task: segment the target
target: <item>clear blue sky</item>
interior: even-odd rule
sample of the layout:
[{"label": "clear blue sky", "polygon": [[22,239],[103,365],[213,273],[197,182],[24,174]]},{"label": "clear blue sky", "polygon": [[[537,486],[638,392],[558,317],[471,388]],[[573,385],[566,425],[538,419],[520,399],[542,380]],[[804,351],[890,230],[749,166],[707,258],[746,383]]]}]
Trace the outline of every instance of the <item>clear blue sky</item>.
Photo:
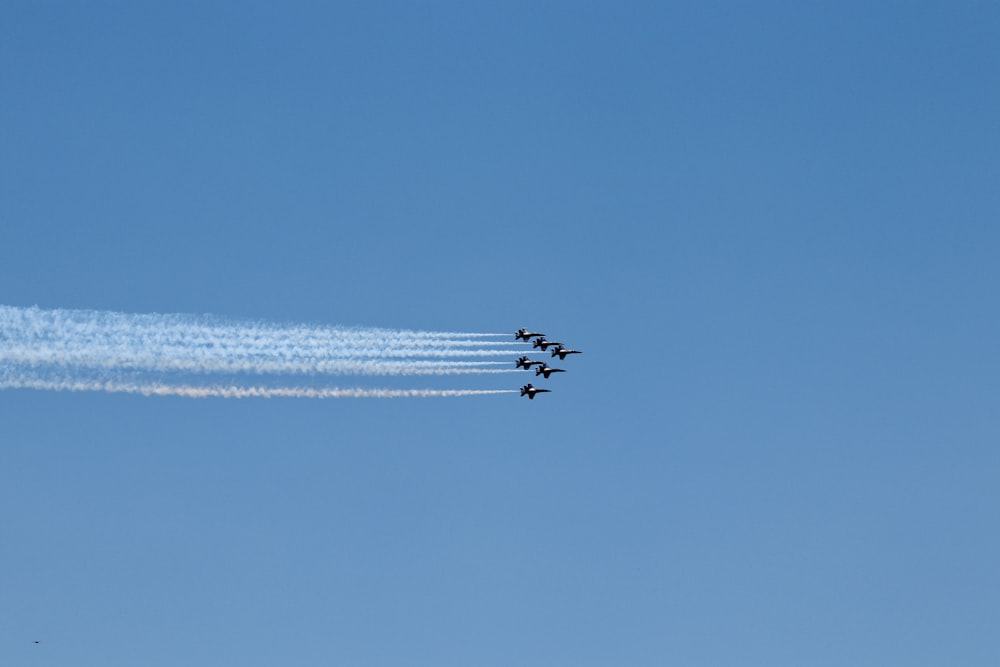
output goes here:
[{"label": "clear blue sky", "polygon": [[440,330],[503,331],[535,326],[586,352],[538,401],[509,396],[419,400],[206,400],[16,391],[0,392],[0,664],[24,666],[506,665],[997,665],[1000,610],[1000,314],[1000,8],[994,3],[430,3],[13,3],[0,7],[0,303]]}]

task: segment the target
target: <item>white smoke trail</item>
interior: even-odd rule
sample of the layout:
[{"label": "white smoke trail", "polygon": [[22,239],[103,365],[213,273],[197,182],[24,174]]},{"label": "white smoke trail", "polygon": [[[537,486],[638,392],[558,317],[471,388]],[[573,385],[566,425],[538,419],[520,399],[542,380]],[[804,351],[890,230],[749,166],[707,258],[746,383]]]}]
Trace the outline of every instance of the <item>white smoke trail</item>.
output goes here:
[{"label": "white smoke trail", "polygon": [[[390,376],[443,376],[518,372],[512,367],[498,369],[526,350],[510,342],[484,340],[505,334],[406,331],[372,328],[353,328],[227,320],[212,316],[133,314],[85,310],[49,310],[0,306],[0,388],[31,388],[111,391],[192,396],[262,396],[333,397],[451,396],[505,392],[509,390],[470,390],[336,389],[300,386],[278,376]],[[184,382],[183,374],[270,376],[266,384],[260,380],[245,387],[242,382]]]},{"label": "white smoke trail", "polygon": [[420,360],[386,361],[358,359],[327,360],[257,359],[240,358],[233,356],[214,358],[154,357],[139,358],[120,355],[108,356],[91,355],[79,356],[56,355],[34,351],[13,350],[0,353],[0,358],[13,366],[40,367],[51,366],[63,368],[70,367],[113,370],[141,370],[161,372],[271,374],[366,375],[372,376],[385,375],[448,375],[491,374],[517,372],[514,368],[494,368],[498,365],[510,365],[503,361],[428,361]]},{"label": "white smoke trail", "polygon": [[223,398],[373,398],[433,397],[451,397],[518,393],[512,389],[490,390],[468,389],[395,389],[283,387],[216,385],[201,386],[154,383],[128,383],[105,381],[59,381],[26,380],[22,381],[0,381],[0,389],[30,389],[56,391],[126,393],[147,396],[174,396],[192,398],[218,397]]},{"label": "white smoke trail", "polygon": [[215,318],[172,315],[132,315],[94,311],[48,310],[0,306],[0,363],[115,369],[145,369],[154,371],[340,374],[464,374],[483,371],[485,365],[504,362],[457,362],[462,358],[483,358],[514,355],[524,351],[516,349],[463,349],[458,346],[480,346],[487,343],[465,340],[439,340],[431,332],[419,332],[227,322]]},{"label": "white smoke trail", "polygon": [[41,339],[63,340],[84,337],[119,345],[135,339],[152,342],[181,344],[187,346],[204,346],[237,345],[246,350],[263,349],[271,350],[283,345],[307,348],[321,348],[330,352],[368,347],[385,348],[460,347],[517,345],[511,342],[478,340],[485,335],[425,332],[371,328],[350,328],[266,323],[251,321],[230,321],[210,316],[144,314],[129,314],[99,311],[0,307],[0,322],[5,329]]}]

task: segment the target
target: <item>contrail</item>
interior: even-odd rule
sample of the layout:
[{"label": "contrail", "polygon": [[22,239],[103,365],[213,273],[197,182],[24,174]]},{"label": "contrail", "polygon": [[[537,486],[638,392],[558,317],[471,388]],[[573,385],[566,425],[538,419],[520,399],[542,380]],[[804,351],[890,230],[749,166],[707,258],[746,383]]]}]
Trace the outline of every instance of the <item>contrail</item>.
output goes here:
[{"label": "contrail", "polygon": [[495,369],[495,365],[509,365],[506,361],[431,361],[421,360],[385,361],[365,359],[311,359],[307,360],[262,358],[253,359],[230,356],[204,358],[151,356],[138,358],[121,355],[75,355],[71,357],[33,351],[11,350],[0,353],[0,359],[10,364],[31,367],[53,366],[62,368],[74,366],[89,369],[126,370],[142,370],[162,372],[217,373],[343,375],[448,375],[489,374],[517,372],[514,368]]},{"label": "contrail", "polygon": [[[526,350],[509,342],[482,340],[504,334],[411,331],[374,328],[355,328],[229,320],[215,316],[160,314],[130,314],[104,311],[0,307],[0,388],[30,388],[113,391],[154,395],[251,397],[255,396],[336,397],[453,396],[506,392],[510,390],[423,389],[419,390],[314,388],[297,386],[278,375],[343,376],[447,376],[517,372],[512,368],[496,368]],[[272,376],[267,382],[215,384],[183,382],[182,374]]]},{"label": "contrail", "polygon": [[447,374],[476,372],[477,368],[501,362],[458,362],[459,358],[511,357],[524,351],[516,349],[453,349],[452,345],[469,341],[434,342],[426,332],[350,329],[267,324],[257,322],[229,323],[216,318],[172,315],[132,315],[94,311],[48,310],[0,306],[0,362],[19,364],[114,369],[141,369],[161,371],[314,374]]},{"label": "contrail", "polygon": [[0,388],[15,388],[57,391],[127,393],[148,396],[174,396],[192,398],[205,398],[209,397],[232,398],[363,398],[442,397],[450,397],[517,393],[517,390],[507,389],[496,390],[458,389],[390,389],[286,387],[215,385],[200,386],[153,383],[129,383],[90,381],[58,381],[27,380],[19,382],[0,381]]},{"label": "contrail", "polygon": [[136,341],[159,346],[180,345],[187,347],[226,348],[237,347],[246,352],[289,347],[299,350],[321,349],[328,354],[362,351],[366,348],[389,349],[403,348],[418,353],[421,348],[481,347],[514,346],[512,342],[455,339],[456,333],[444,334],[399,330],[328,327],[266,323],[251,321],[229,321],[210,316],[130,314],[96,311],[72,310],[48,310],[0,306],[0,326],[11,335],[30,336],[34,342],[64,343],[75,338],[86,337],[91,344],[101,344],[119,347]]}]

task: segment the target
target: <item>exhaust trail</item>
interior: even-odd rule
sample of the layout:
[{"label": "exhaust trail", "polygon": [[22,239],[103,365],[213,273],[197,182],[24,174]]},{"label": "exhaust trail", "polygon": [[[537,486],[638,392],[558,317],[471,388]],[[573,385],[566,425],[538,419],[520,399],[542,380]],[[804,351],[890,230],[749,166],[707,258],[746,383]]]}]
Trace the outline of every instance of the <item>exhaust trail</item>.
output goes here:
[{"label": "exhaust trail", "polygon": [[[253,396],[338,397],[456,396],[507,392],[512,390],[458,389],[307,388],[285,376],[444,376],[491,375],[516,372],[515,368],[502,368],[525,350],[508,341],[487,340],[506,334],[439,332],[273,323],[247,320],[231,320],[211,315],[131,314],[105,311],[27,308],[0,306],[0,388],[21,388],[108,391],[154,395],[249,397]],[[253,382],[231,381],[208,383],[207,376],[258,376]],[[203,378],[191,383],[189,375]]]},{"label": "exhaust trail", "polygon": [[200,386],[157,383],[131,383],[91,381],[61,381],[27,380],[22,382],[0,381],[0,388],[9,388],[79,392],[96,392],[138,394],[145,396],[173,396],[191,398],[313,398],[318,399],[341,398],[363,398],[452,397],[518,393],[512,389],[393,389],[371,388],[326,388],[214,385]]},{"label": "exhaust trail", "polygon": [[221,321],[217,318],[169,315],[130,315],[106,312],[27,309],[0,306],[0,362],[28,365],[197,372],[393,374],[475,372],[477,362],[458,362],[463,358],[508,357],[524,351],[516,349],[452,349],[455,343],[470,344],[470,340],[435,343],[422,332],[349,329]]}]

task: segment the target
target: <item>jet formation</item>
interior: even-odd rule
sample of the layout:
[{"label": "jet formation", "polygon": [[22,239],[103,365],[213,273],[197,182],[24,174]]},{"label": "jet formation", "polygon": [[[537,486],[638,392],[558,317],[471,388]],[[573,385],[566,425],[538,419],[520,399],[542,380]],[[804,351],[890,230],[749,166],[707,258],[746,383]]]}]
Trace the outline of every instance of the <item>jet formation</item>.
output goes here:
[{"label": "jet formation", "polygon": [[[552,346],[551,355],[554,358],[558,356],[560,360],[565,360],[568,355],[581,354],[581,351],[567,348],[563,343],[546,340],[544,333],[534,332],[522,327],[515,334],[515,341],[532,342],[532,349],[539,349],[543,352],[549,351],[548,348]],[[515,367],[530,370],[533,365],[535,366],[535,376],[541,376],[548,380],[552,373],[564,373],[565,369],[554,368],[550,367],[543,361],[530,360],[526,354],[516,360]],[[530,382],[520,388],[520,395],[533,400],[538,393],[550,393],[552,390],[536,388]]]}]

